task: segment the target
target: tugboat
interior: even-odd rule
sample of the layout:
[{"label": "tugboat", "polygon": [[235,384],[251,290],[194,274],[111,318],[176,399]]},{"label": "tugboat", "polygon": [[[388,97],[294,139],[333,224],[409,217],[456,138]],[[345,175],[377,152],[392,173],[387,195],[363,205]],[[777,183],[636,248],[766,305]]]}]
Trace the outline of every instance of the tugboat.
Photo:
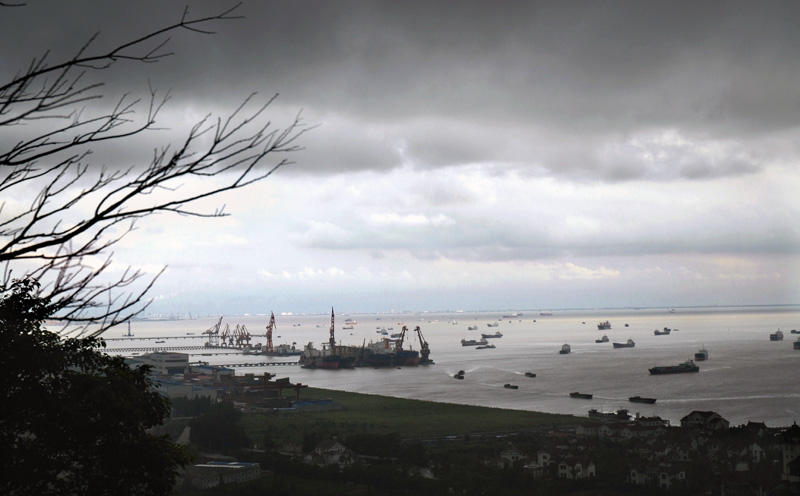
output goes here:
[{"label": "tugboat", "polygon": [[604,322],[600,322],[597,327],[598,327],[598,330],[603,330],[610,329],[611,327],[609,320]]},{"label": "tugboat", "polygon": [[585,399],[592,399],[594,395],[590,394],[577,392],[573,392],[568,395],[572,398]]},{"label": "tugboat", "polygon": [[660,366],[654,367],[649,369],[650,374],[654,375],[669,374],[680,373],[699,372],[699,368],[691,359],[678,365],[672,366]]},{"label": "tugboat", "polygon": [[562,345],[561,349],[559,352],[559,354],[568,354],[571,352],[571,348],[569,344],[565,343],[566,344]]},{"label": "tugboat", "polygon": [[626,343],[620,343],[614,342],[613,345],[614,348],[631,348],[635,347],[635,342],[631,339],[629,338]]},{"label": "tugboat", "polygon": [[594,341],[597,343],[604,343],[609,341],[609,339],[607,335],[603,335],[603,337]]},{"label": "tugboat", "polygon": [[771,333],[769,337],[771,341],[778,341],[783,340],[784,336],[782,332],[782,331],[779,330],[774,333]]}]

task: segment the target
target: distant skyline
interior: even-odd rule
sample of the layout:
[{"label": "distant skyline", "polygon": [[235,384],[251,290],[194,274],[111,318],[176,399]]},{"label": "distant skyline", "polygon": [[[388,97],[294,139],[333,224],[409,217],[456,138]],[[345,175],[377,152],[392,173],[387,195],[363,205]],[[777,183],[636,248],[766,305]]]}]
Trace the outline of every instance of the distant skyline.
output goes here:
[{"label": "distant skyline", "polygon": [[[306,124],[318,126],[303,137],[304,150],[291,155],[294,162],[263,182],[204,204],[210,210],[224,205],[231,217],[209,220],[163,215],[146,219],[115,250],[116,271],[130,265],[152,272],[169,266],[152,291],[151,313],[236,314],[348,312],[476,310],[768,305],[800,303],[800,32],[800,3],[694,2],[679,5],[645,2],[386,2],[245,2],[237,12],[246,18],[214,24],[216,34],[178,33],[168,45],[173,57],[146,66],[121,63],[100,74],[108,83],[102,105],[112,105],[123,92],[146,99],[149,85],[172,96],[157,125],[167,129],[135,138],[124,149],[98,150],[94,162],[124,169],[148,159],[154,149],[176,142],[207,113],[224,117],[253,91],[263,100],[280,93],[267,117],[283,126],[300,111]],[[99,30],[98,47],[143,34],[179,19],[185,4],[150,1],[137,2],[77,0],[3,9],[0,32],[4,45],[25,47],[0,60],[0,71],[8,78],[50,47],[50,61],[71,55]],[[235,2],[188,1],[191,16],[217,13]]]}]

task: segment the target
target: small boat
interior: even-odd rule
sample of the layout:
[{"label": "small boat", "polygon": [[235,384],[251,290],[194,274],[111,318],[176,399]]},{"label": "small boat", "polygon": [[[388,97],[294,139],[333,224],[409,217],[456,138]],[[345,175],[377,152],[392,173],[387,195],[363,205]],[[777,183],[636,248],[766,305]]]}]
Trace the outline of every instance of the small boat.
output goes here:
[{"label": "small boat", "polygon": [[187,332],[186,335],[194,335],[194,333]]},{"label": "small boat", "polygon": [[592,399],[593,395],[591,394],[577,392],[573,392],[568,395],[572,398],[585,399]]},{"label": "small boat", "polygon": [[796,350],[800,350],[800,336],[793,344],[793,348]]},{"label": "small boat", "polygon": [[526,372],[524,375],[527,377],[531,378],[535,378],[536,376],[536,374],[532,372]]},{"label": "small boat", "polygon": [[603,335],[603,337],[594,341],[597,343],[604,343],[609,341],[609,339],[607,335]]},{"label": "small boat", "polygon": [[657,399],[656,398],[652,398],[637,396],[628,397],[630,402],[639,403],[643,403],[652,404],[656,403]]},{"label": "small boat", "polygon": [[704,348],[694,354],[694,359],[698,361],[702,361],[707,360],[709,356],[709,352]]},{"label": "small boat", "polygon": [[771,333],[769,337],[771,341],[778,341],[783,340],[784,336],[782,332],[782,331],[779,330],[774,333]]},{"label": "small boat", "polygon": [[663,330],[659,330],[657,329],[654,331],[654,335],[668,335],[671,333],[671,329],[664,327]]},{"label": "small boat", "polygon": [[518,389],[519,387],[518,385],[514,385],[510,384],[506,383],[508,384],[504,384],[504,388],[509,389]]},{"label": "small boat", "polygon": [[598,325],[598,330],[603,330],[610,329],[611,327],[609,320],[604,322],[600,322]]},{"label": "small boat", "polygon": [[487,326],[490,327],[498,327],[499,325],[499,323],[495,322],[493,323],[487,323]]},{"label": "small boat", "polygon": [[496,346],[492,344],[485,344],[487,345],[482,345],[476,346],[476,349],[492,349],[496,348]]},{"label": "small boat", "polygon": [[635,342],[631,339],[629,338],[626,343],[620,343],[614,342],[613,345],[614,348],[631,348],[635,347]]},{"label": "small boat", "polygon": [[459,370],[455,375],[454,373],[454,378],[463,380],[464,378],[465,371],[463,370]]},{"label": "small boat", "polygon": [[571,348],[570,345],[565,343],[566,344],[562,345],[561,349],[559,352],[559,354],[568,354],[571,352]]},{"label": "small boat", "polygon": [[793,329],[789,332],[792,334],[798,334],[798,331],[795,329]]},{"label": "small boat", "polygon": [[503,334],[498,331],[493,334],[488,334],[482,333],[481,335],[483,339],[498,338],[504,337],[503,336]]},{"label": "small boat", "polygon": [[626,323],[625,322],[624,327],[629,327],[629,325],[630,324]]},{"label": "small boat", "polygon": [[479,328],[476,326],[468,326],[468,330],[476,330]]},{"label": "small boat", "polygon": [[487,345],[488,343],[489,342],[484,339],[478,340],[468,340],[462,339],[461,342],[462,346],[472,346]]}]

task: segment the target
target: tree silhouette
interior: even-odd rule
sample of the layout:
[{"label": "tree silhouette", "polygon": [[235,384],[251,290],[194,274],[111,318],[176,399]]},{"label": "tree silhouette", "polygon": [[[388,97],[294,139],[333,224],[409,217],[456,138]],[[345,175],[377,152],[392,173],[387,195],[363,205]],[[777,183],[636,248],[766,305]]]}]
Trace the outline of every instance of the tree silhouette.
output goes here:
[{"label": "tree silhouette", "polygon": [[0,494],[29,495],[93,494],[100,495],[134,494],[151,495],[171,495],[178,467],[189,462],[189,454],[166,438],[149,435],[148,429],[161,424],[170,412],[169,401],[152,388],[147,367],[131,369],[121,357],[111,357],[95,349],[104,346],[102,339],[96,337],[64,338],[41,327],[43,322],[58,306],[36,296],[36,281],[13,281],[9,287],[0,289],[0,373],[7,379],[0,391],[0,469]]},{"label": "tree silhouette", "polygon": [[[209,34],[212,23],[234,20],[238,5],[213,16],[191,18],[187,9],[177,22],[107,49],[95,49],[96,34],[70,59],[50,63],[48,53],[33,59],[27,69],[0,83],[0,199],[0,263],[4,268],[2,282],[6,284],[13,278],[29,278],[39,281],[40,296],[54,303],[58,311],[54,316],[66,324],[61,333],[73,335],[99,334],[141,312],[147,305],[146,294],[158,277],[148,277],[140,270],[129,267],[119,276],[110,276],[113,248],[143,218],[162,212],[201,217],[221,217],[227,215],[222,209],[204,212],[195,207],[199,200],[245,187],[268,177],[279,168],[290,163],[287,153],[299,150],[298,139],[307,130],[298,114],[285,128],[274,127],[264,116],[277,95],[260,104],[252,94],[225,118],[205,117],[187,130],[181,142],[156,149],[149,163],[113,168],[90,162],[94,146],[119,146],[145,132],[156,131],[157,117],[169,100],[169,93],[162,95],[150,87],[147,100],[124,97],[99,112],[87,110],[87,104],[101,98],[104,84],[87,80],[124,63],[148,64],[158,62],[172,54],[165,50],[171,34],[181,31]],[[200,190],[180,189],[187,181],[203,181]],[[17,6],[6,2],[0,8]]]}]

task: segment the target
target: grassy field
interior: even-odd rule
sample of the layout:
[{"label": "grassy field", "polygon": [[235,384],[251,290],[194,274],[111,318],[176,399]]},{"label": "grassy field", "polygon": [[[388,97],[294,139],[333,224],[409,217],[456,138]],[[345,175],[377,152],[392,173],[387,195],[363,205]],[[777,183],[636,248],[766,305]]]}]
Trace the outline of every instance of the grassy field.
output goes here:
[{"label": "grassy field", "polygon": [[302,391],[302,399],[330,399],[342,407],[338,410],[324,411],[292,411],[246,414],[243,418],[243,424],[249,437],[257,444],[267,432],[277,441],[299,441],[304,433],[316,431],[329,435],[341,435],[352,433],[386,434],[397,433],[403,438],[436,438],[469,434],[528,430],[584,422],[588,419],[572,416],[444,403],[396,398],[312,388]]}]

